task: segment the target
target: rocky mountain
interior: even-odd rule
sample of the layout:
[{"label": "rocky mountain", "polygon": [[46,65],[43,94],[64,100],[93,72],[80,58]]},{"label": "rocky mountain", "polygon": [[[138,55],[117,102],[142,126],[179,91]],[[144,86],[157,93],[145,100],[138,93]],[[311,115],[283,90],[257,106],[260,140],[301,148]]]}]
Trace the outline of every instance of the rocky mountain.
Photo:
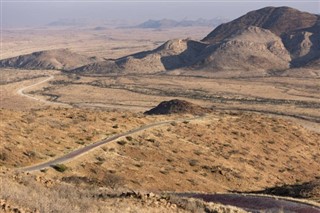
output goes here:
[{"label": "rocky mountain", "polygon": [[[178,39],[170,40],[153,50],[149,50],[126,56],[114,60],[102,61],[85,57],[65,50],[45,51],[0,61],[0,66],[15,67],[29,69],[70,69],[75,68],[73,72],[84,74],[129,73],[147,73],[151,74],[178,69],[191,70],[199,70],[212,72],[217,71],[237,71],[242,72],[253,71],[259,74],[265,74],[276,71],[304,67],[315,69],[320,69],[320,16],[287,7],[266,7],[246,14],[230,22],[222,24],[215,29],[200,41],[185,39]],[[146,28],[153,27],[178,25],[176,21],[165,19],[160,24],[154,21],[150,21],[141,26]]]},{"label": "rocky mountain", "polygon": [[202,41],[210,43],[218,43],[241,30],[251,26],[255,26],[260,28],[269,30],[276,35],[280,37],[285,47],[290,54],[291,59],[290,63],[291,67],[299,67],[311,64],[317,67],[317,63],[311,63],[311,61],[316,60],[320,56],[320,15],[312,14],[287,7],[267,7],[254,11],[252,11],[228,23],[222,24],[206,36]]},{"label": "rocky mountain", "polygon": [[[114,61],[112,65],[124,72],[155,73],[177,69],[216,71],[230,70],[247,71],[251,70],[260,73],[266,73],[270,71],[284,70],[293,67],[303,67],[318,68],[320,59],[320,16],[304,12],[301,12],[295,9],[286,7],[268,7],[250,12],[243,16],[228,23],[222,24],[211,32],[201,41],[197,41],[186,39],[177,39],[168,41],[156,49],[142,52],[120,58]],[[110,71],[109,63],[98,63],[99,67],[98,72],[101,73]],[[87,70],[90,68],[86,66],[80,70]]]},{"label": "rocky mountain", "polygon": [[235,33],[221,42],[216,44],[208,45],[202,53],[202,59],[195,66],[199,68],[219,70],[254,70],[258,71],[269,70],[280,70],[289,68],[291,58],[289,52],[287,51],[280,38],[268,30],[257,27],[250,26]]},{"label": "rocky mountain", "polygon": [[311,27],[315,25],[319,19],[319,15],[311,14],[306,12],[302,12],[298,10],[288,7],[266,7],[261,9],[250,12],[230,22],[222,24],[215,29],[204,38],[203,41],[212,43],[219,42],[222,40],[231,36],[238,31],[242,29],[246,28],[250,26],[254,26],[269,30],[278,36],[281,36],[286,33]]},{"label": "rocky mountain", "polygon": [[89,64],[97,61],[97,58],[93,57],[90,58],[73,52],[67,49],[54,49],[56,50],[51,50],[36,52],[29,54],[1,60],[0,63],[0,67],[7,67],[27,69],[49,69],[64,70],[68,70],[76,68],[82,65]]}]

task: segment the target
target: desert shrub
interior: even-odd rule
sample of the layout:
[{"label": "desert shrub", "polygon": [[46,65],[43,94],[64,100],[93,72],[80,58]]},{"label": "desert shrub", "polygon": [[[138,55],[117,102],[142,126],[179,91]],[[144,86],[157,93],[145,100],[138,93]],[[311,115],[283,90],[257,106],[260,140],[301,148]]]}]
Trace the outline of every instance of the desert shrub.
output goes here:
[{"label": "desert shrub", "polygon": [[169,174],[169,171],[167,169],[163,168],[160,169],[160,173],[161,173],[165,175]]},{"label": "desert shrub", "polygon": [[174,161],[173,159],[169,158],[167,158],[166,161],[170,163]]},{"label": "desert shrub", "polygon": [[7,157],[6,153],[0,153],[0,159],[1,161],[5,161],[7,158]]},{"label": "desert shrub", "polygon": [[189,160],[189,165],[192,166],[196,166],[198,162],[198,161],[194,159],[190,159],[192,160]]},{"label": "desert shrub", "polygon": [[95,158],[97,159],[97,160],[101,162],[104,162],[106,159],[100,156],[99,156]]},{"label": "desert shrub", "polygon": [[178,123],[174,121],[170,123],[172,126],[176,126],[177,124]]},{"label": "desert shrub", "polygon": [[66,165],[62,164],[58,164],[50,166],[57,171],[63,173],[61,172],[65,172],[68,168]]},{"label": "desert shrub", "polygon": [[126,138],[128,141],[132,141],[134,139],[130,136],[126,136]]},{"label": "desert shrub", "polygon": [[86,142],[79,140],[81,141],[76,141],[77,144],[84,145],[85,143]]},{"label": "desert shrub", "polygon": [[198,156],[202,154],[203,153],[199,150],[194,150],[194,154],[198,155]]},{"label": "desert shrub", "polygon": [[23,153],[23,154],[29,157],[33,157],[37,154],[33,151],[26,151],[24,152]]},{"label": "desert shrub", "polygon": [[110,188],[114,190],[118,189],[119,187],[123,185],[123,178],[115,174],[105,173],[104,178],[103,176],[102,182],[105,186]]},{"label": "desert shrub", "polygon": [[145,140],[149,141],[148,142],[154,143],[155,141],[155,139],[150,138]]},{"label": "desert shrub", "polygon": [[118,144],[123,146],[124,145],[127,143],[126,141],[122,140],[116,142],[118,143]]}]

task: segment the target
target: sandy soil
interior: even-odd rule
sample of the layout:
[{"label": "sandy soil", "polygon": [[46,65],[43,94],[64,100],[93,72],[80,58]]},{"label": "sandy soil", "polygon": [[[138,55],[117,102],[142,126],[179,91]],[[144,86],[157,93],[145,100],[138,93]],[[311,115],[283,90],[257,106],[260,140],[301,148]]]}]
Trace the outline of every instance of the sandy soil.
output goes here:
[{"label": "sandy soil", "polygon": [[[214,107],[215,111],[200,121],[176,122],[157,128],[144,131],[108,144],[66,164],[66,171],[61,173],[51,168],[37,173],[40,177],[86,189],[92,186],[116,189],[122,186],[129,190],[138,190],[150,192],[171,191],[183,192],[187,191],[210,192],[245,191],[257,191],[277,186],[302,184],[319,178],[318,169],[320,165],[320,135],[316,131],[320,129],[320,110],[319,79],[316,74],[303,77],[303,71],[296,71],[297,75],[285,75],[281,77],[266,77],[238,76],[220,73],[216,74],[181,72],[183,76],[177,76],[175,72],[168,75],[84,76],[67,75],[57,72],[41,70],[15,70],[1,69],[0,102],[0,142],[0,167],[16,168],[53,159],[71,151],[119,133],[157,121],[173,119],[178,119],[182,115],[160,116],[146,116],[141,113],[162,101],[177,98],[184,99],[205,107]],[[63,31],[55,30],[45,34],[43,30],[26,31],[21,37],[20,31],[4,31],[3,53],[4,58],[46,49],[68,47],[77,52],[91,56],[114,58],[127,54],[156,47],[162,42],[178,35],[200,38],[207,29],[202,28],[197,30],[189,28],[159,31],[149,31],[133,30],[129,35],[127,30],[103,31]],[[51,106],[50,102],[60,102],[74,107]],[[138,208],[149,207],[134,201],[132,205]],[[55,78],[37,85],[51,75]],[[23,88],[23,93],[34,98],[27,97],[18,93]],[[111,205],[117,206],[117,201]],[[34,99],[45,100],[40,102]]]}]

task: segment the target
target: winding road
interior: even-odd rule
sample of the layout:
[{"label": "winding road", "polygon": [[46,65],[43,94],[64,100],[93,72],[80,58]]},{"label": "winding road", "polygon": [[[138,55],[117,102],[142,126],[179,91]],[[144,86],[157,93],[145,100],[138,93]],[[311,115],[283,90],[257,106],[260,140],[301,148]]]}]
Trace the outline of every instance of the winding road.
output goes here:
[{"label": "winding road", "polygon": [[47,104],[58,105],[63,106],[67,106],[69,107],[71,105],[59,102],[54,102],[46,100],[32,96],[24,92],[26,90],[39,85],[49,81],[55,78],[53,77],[55,76],[51,75],[47,78],[41,81],[31,85],[24,87],[23,87],[18,90],[17,89],[17,94],[23,97],[25,97],[32,100],[41,102]]},{"label": "winding road", "polygon": [[41,170],[50,167],[54,165],[63,163],[69,161],[92,150],[98,147],[106,144],[116,140],[122,137],[126,136],[149,129],[154,127],[163,125],[168,124],[174,122],[178,122],[189,121],[193,120],[202,119],[204,116],[200,117],[188,118],[183,119],[163,121],[150,124],[134,129],[128,131],[120,134],[115,135],[109,138],[104,139],[95,143],[89,145],[85,147],[80,148],[69,153],[65,155],[50,161],[36,165],[19,169],[20,171],[29,172]]}]

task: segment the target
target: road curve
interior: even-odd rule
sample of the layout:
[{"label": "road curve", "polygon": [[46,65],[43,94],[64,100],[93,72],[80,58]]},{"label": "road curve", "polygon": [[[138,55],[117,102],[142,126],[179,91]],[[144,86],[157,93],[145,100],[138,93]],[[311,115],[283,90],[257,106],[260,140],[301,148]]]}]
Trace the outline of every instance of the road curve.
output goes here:
[{"label": "road curve", "polygon": [[36,165],[22,168],[18,169],[20,171],[29,172],[41,170],[50,167],[54,165],[63,163],[69,161],[94,149],[98,147],[106,144],[113,141],[125,136],[126,136],[152,128],[158,126],[175,122],[189,121],[194,120],[201,119],[205,116],[200,116],[202,117],[184,118],[186,119],[173,120],[163,121],[150,124],[137,128],[128,131],[120,134],[115,135],[109,138],[104,139],[95,143],[89,145],[85,147],[80,148],[60,157],[53,160]]},{"label": "road curve", "polygon": [[240,194],[202,194],[184,193],[179,194],[173,194],[179,196],[192,198],[201,199],[207,202],[222,203],[220,204],[229,205],[241,208],[251,212],[284,212],[307,213],[320,213],[320,207],[301,202],[278,197],[256,195]]},{"label": "road curve", "polygon": [[59,102],[53,102],[32,96],[24,92],[26,90],[32,87],[42,84],[51,80],[55,78],[54,77],[53,75],[49,75],[48,78],[45,79],[41,81],[31,85],[21,88],[18,91],[17,89],[17,94],[24,97],[31,99],[35,101],[37,101],[48,104],[51,104],[63,106],[69,106],[71,105]]}]

